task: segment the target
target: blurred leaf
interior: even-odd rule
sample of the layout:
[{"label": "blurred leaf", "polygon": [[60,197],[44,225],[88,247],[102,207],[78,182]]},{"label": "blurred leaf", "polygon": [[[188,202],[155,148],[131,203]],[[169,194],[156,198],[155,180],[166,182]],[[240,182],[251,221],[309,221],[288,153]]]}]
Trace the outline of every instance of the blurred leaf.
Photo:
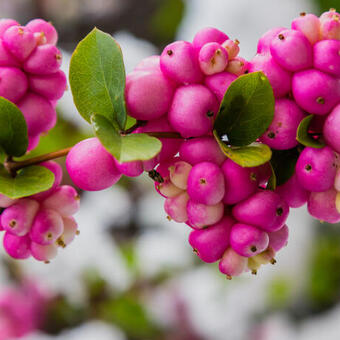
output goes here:
[{"label": "blurred leaf", "polygon": [[339,9],[340,7],[340,0],[314,0],[314,1],[318,7],[318,9],[316,13],[315,14],[317,15],[329,10],[330,8],[334,8]]},{"label": "blurred leaf", "polygon": [[120,248],[121,253],[123,257],[124,258],[128,268],[129,269],[134,272],[136,272],[138,267],[138,262],[137,253],[135,248],[135,244],[132,242],[126,242],[128,243],[123,243],[121,247]]},{"label": "blurred leaf", "polygon": [[4,163],[4,162],[6,158],[6,154],[0,145],[0,163]]},{"label": "blurred leaf", "polygon": [[124,98],[125,83],[125,69],[121,49],[117,42],[109,35],[95,28],[79,43],[73,54],[70,65],[70,71],[69,78],[74,102],[80,114],[90,123],[92,114],[100,114],[106,117],[110,122],[115,122],[122,130],[125,126],[126,119],[125,96]]},{"label": "blurred leaf", "polygon": [[217,118],[215,122],[214,127],[220,138],[227,136],[229,143],[234,146],[247,146],[253,142],[264,133],[272,121],[274,116],[274,110],[275,102],[272,88],[266,76],[261,72],[255,72],[241,76],[231,83],[222,101]]},{"label": "blurred leaf", "polygon": [[2,165],[0,168],[0,193],[1,193],[13,199],[29,196],[43,191],[47,190],[52,187],[54,181],[54,177],[53,173],[44,167],[38,166],[32,166],[22,169],[18,171],[16,177],[12,177]]},{"label": "blurred leaf", "polygon": [[287,278],[283,277],[278,277],[273,279],[270,283],[267,291],[268,293],[268,297],[269,303],[272,307],[277,308],[281,308],[286,307],[291,300],[292,286],[292,284]]},{"label": "blurred leaf", "polygon": [[136,122],[136,119],[128,115],[127,118],[125,126],[125,130],[129,129],[131,127],[136,124],[137,120]]},{"label": "blurred leaf", "polygon": [[315,115],[309,115],[303,119],[299,125],[297,132],[297,136],[296,138],[298,142],[305,146],[307,146],[315,148],[323,148],[325,145],[325,143],[321,142],[320,141],[315,139],[308,133],[309,127],[310,124],[314,116]]},{"label": "blurred leaf", "polygon": [[28,142],[27,127],[25,119],[22,113],[16,105],[4,98],[0,96],[0,146],[2,147],[2,151],[11,156],[22,156],[26,151],[28,146]]}]

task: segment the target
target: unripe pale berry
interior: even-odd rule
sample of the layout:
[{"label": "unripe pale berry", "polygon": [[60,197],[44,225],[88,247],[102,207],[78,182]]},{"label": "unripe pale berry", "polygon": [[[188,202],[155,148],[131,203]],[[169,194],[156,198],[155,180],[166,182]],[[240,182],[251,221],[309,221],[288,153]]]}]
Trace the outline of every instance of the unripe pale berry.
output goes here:
[{"label": "unripe pale berry", "polygon": [[269,239],[269,246],[277,252],[287,245],[289,236],[289,230],[286,224],[282,228],[277,231],[268,233]]},{"label": "unripe pale berry", "polygon": [[74,215],[79,210],[80,206],[80,197],[76,190],[72,187],[68,185],[63,185],[56,189],[54,193],[46,199],[43,203],[43,205],[45,208],[54,210],[64,217],[68,217]]},{"label": "unripe pale berry", "polygon": [[54,73],[58,71],[61,65],[62,61],[62,57],[61,53],[58,48],[53,45],[47,44],[49,45],[41,45],[36,47],[36,48],[26,61],[24,62],[23,67],[25,71],[31,73],[41,75],[45,75]]},{"label": "unripe pale berry", "polygon": [[182,86],[176,90],[174,97],[168,116],[169,121],[172,127],[181,134],[184,138],[201,136],[209,133],[212,129],[215,116],[218,110],[218,105],[215,97],[208,88],[202,85],[190,85],[186,86]]},{"label": "unripe pale berry", "polygon": [[327,117],[323,127],[323,135],[328,145],[332,147],[336,152],[340,152],[340,136],[339,132],[340,116],[340,105],[339,103]]},{"label": "unripe pale berry", "polygon": [[6,232],[4,236],[3,243],[4,248],[8,254],[9,255],[15,259],[25,259],[29,258],[31,254],[30,249],[31,240],[30,240],[29,236],[24,236],[22,237]]},{"label": "unripe pale berry", "polygon": [[36,41],[32,32],[25,27],[21,26],[13,26],[6,30],[6,31],[3,35],[2,39],[4,44],[8,51],[10,51],[19,61],[23,61],[29,57],[36,47]]},{"label": "unripe pale berry", "polygon": [[168,198],[169,197],[173,197],[177,196],[183,192],[183,190],[179,188],[172,183],[169,178],[165,178],[163,182],[161,183],[155,183],[155,186],[158,193],[164,197]]},{"label": "unripe pale berry", "polygon": [[188,42],[184,41],[177,41],[165,47],[161,55],[160,62],[160,66],[162,71],[164,75],[177,82],[186,84],[195,83],[200,83],[203,79],[203,75],[200,69],[195,50],[192,44]]},{"label": "unripe pale berry", "polygon": [[[251,258],[254,262],[260,265],[265,265],[269,263],[274,264],[276,263],[275,257],[276,253],[274,249],[272,247],[268,247],[266,250],[256,255]],[[249,265],[249,262],[248,263]]]},{"label": "unripe pale berry", "polygon": [[43,245],[33,242],[31,242],[31,246],[30,248],[31,254],[35,259],[39,261],[48,262],[56,257],[58,252],[58,247],[57,245],[53,243],[48,245]]},{"label": "unripe pale berry", "polygon": [[241,275],[246,269],[248,260],[246,257],[241,256],[237,253],[230,247],[224,252],[224,253],[219,263],[219,268],[220,272],[226,275],[227,275],[227,279],[232,279],[232,277]]},{"label": "unripe pale berry", "polygon": [[339,13],[333,12],[329,17],[325,17],[322,19],[320,18],[321,25],[320,30],[321,28],[321,34],[323,39],[333,39],[340,40],[340,17]]},{"label": "unripe pale berry", "polygon": [[291,76],[290,72],[282,68],[273,58],[270,54],[263,55],[258,53],[250,62],[249,71],[250,72],[262,71],[267,77],[273,89],[274,94],[277,98],[286,96],[290,92],[291,88]]},{"label": "unripe pale berry", "polygon": [[20,26],[20,24],[16,21],[12,19],[11,19],[3,18],[5,19],[0,19],[0,37],[1,39],[3,35],[10,27],[15,26]]},{"label": "unripe pale berry", "polygon": [[279,33],[276,38],[272,40],[270,48],[271,54],[275,61],[285,69],[292,72],[296,72],[305,69],[310,68],[313,64],[313,50],[312,46],[304,34],[298,31],[294,30],[284,30]]},{"label": "unripe pale berry", "polygon": [[335,154],[333,150],[330,147],[326,146],[320,149],[309,147],[305,148],[300,155],[296,165],[296,172],[297,178],[301,186],[307,190],[314,192],[320,192],[325,191],[333,187],[336,173]]},{"label": "unripe pale berry", "polygon": [[220,221],[223,216],[224,212],[224,206],[222,202],[215,205],[206,205],[189,200],[187,206],[188,221],[189,225],[195,229],[202,229],[210,225],[212,225]]},{"label": "unripe pale berry", "polygon": [[336,40],[324,40],[319,42],[314,45],[314,68],[319,69],[319,70],[330,74],[335,76],[340,77],[340,40]]},{"label": "unripe pale berry", "polygon": [[170,179],[173,184],[179,188],[185,190],[187,189],[188,181],[188,177],[192,167],[189,163],[182,161],[178,161],[173,165],[169,167],[170,175]]},{"label": "unripe pale berry", "polygon": [[224,41],[222,45],[227,51],[228,53],[228,59],[230,60],[236,58],[240,50],[239,45],[239,40],[233,40],[229,39],[225,41]]},{"label": "unripe pale berry", "polygon": [[144,70],[142,71],[137,71],[130,73],[127,77],[126,81],[125,96],[127,108],[131,116],[139,120],[150,120],[159,118],[167,112],[170,106],[174,92],[174,84],[164,76],[162,72],[154,70]]},{"label": "unripe pale berry", "polygon": [[10,66],[19,67],[19,62],[15,59],[13,55],[11,55],[9,51],[6,49],[2,40],[1,38],[0,40],[0,66]]},{"label": "unripe pale berry", "polygon": [[273,39],[277,37],[277,35],[282,31],[287,29],[283,27],[276,27],[271,29],[262,35],[258,42],[257,49],[257,53],[259,54],[263,54],[270,53],[270,46]]},{"label": "unripe pale berry", "polygon": [[219,102],[221,102],[226,92],[230,85],[237,77],[236,75],[228,72],[223,72],[209,76],[205,78],[205,85],[214,93],[217,98]]},{"label": "unripe pale berry", "polygon": [[327,191],[319,192],[311,192],[308,202],[308,210],[311,215],[315,218],[325,222],[332,223],[336,223],[340,222],[340,213],[337,209],[336,202],[338,192],[333,188]]},{"label": "unripe pale berry", "polygon": [[56,30],[52,24],[42,19],[34,19],[27,23],[26,26],[31,32],[36,33],[43,33],[46,39],[46,43],[49,44],[55,45],[57,42],[58,38],[58,34]]},{"label": "unripe pale berry", "polygon": [[229,237],[230,231],[232,226],[235,222],[230,216],[225,216],[217,223],[213,225],[208,228],[200,230],[194,230],[190,233],[189,238],[189,242],[199,258],[205,262],[210,263],[216,262],[220,259],[227,248],[229,244]]},{"label": "unripe pale berry", "polygon": [[261,141],[269,146],[274,149],[283,150],[287,150],[293,148],[298,145],[296,138],[296,133],[299,125],[301,121],[305,118],[305,114],[295,102],[295,101],[288,99],[282,99],[284,98],[275,100],[275,109],[274,118],[265,133],[261,137]]},{"label": "unripe pale berry", "polygon": [[198,52],[205,44],[212,42],[215,42],[221,44],[225,41],[229,39],[227,35],[223,32],[215,28],[211,27],[206,27],[197,32],[193,40],[193,45]]},{"label": "unripe pale berry", "polygon": [[338,167],[334,183],[334,187],[337,192],[340,192],[340,170]]},{"label": "unripe pale berry", "polygon": [[319,18],[313,14],[307,14],[303,12],[304,13],[301,13],[299,17],[293,20],[292,23],[291,28],[295,30],[299,31],[304,34],[311,44],[313,45],[321,39],[320,22]]},{"label": "unripe pale berry", "polygon": [[45,97],[49,100],[56,100],[60,99],[63,95],[65,91],[67,86],[67,82],[66,77],[63,71],[60,70],[55,73],[47,75],[30,75],[28,79],[29,81],[29,86],[32,91]]},{"label": "unripe pale berry", "polygon": [[53,243],[62,235],[64,226],[62,218],[60,214],[53,210],[49,209],[41,209],[37,214],[34,220],[30,233],[31,240],[36,243],[43,245],[48,245]]},{"label": "unripe pale berry", "polygon": [[299,106],[306,111],[310,113],[323,115],[329,113],[339,101],[340,97],[340,80],[335,78],[330,75],[315,69],[311,69],[303,71],[294,74],[292,82],[292,90],[294,98]]},{"label": "unripe pale berry", "polygon": [[168,218],[173,220],[176,222],[180,223],[185,222],[188,220],[187,209],[187,205],[189,198],[188,193],[184,192],[174,197],[170,197],[165,200],[164,207],[165,212],[168,214]]},{"label": "unripe pale berry", "polygon": [[78,228],[78,224],[77,223],[73,217],[63,217],[63,221],[64,227],[63,233],[57,241],[59,245],[61,240],[62,242],[62,247],[66,247],[68,245],[74,240],[75,236],[79,234]]},{"label": "unripe pale berry", "polygon": [[145,70],[155,70],[160,71],[160,56],[156,55],[152,55],[142,60],[134,69],[134,71]]},{"label": "unripe pale berry", "polygon": [[233,249],[240,255],[246,257],[250,257],[260,253],[265,250],[268,246],[269,238],[267,233],[251,225],[240,223],[235,223],[231,229],[230,236],[230,244]]},{"label": "unripe pale berry", "polygon": [[234,206],[232,212],[234,217],[240,222],[257,226],[266,231],[270,232],[278,230],[283,226],[287,219],[289,212],[289,208],[286,202],[276,193],[269,190],[263,190],[258,192]]},{"label": "unripe pale berry", "polygon": [[249,70],[250,64],[248,61],[241,57],[238,56],[234,58],[230,60],[229,60],[228,64],[225,70],[226,72],[239,76],[243,74],[249,73]]},{"label": "unripe pale berry", "polygon": [[228,53],[224,47],[217,43],[212,42],[204,45],[199,52],[198,58],[201,71],[206,75],[210,75],[218,73],[223,71],[226,67],[228,63]]},{"label": "unripe pale berry", "polygon": [[18,236],[24,236],[29,232],[32,225],[34,219],[37,213],[39,208],[39,204],[37,201],[30,199],[20,199],[18,202],[8,208],[0,215],[1,219],[1,224],[3,228],[9,232]]},{"label": "unripe pale berry", "polygon": [[112,155],[108,153],[97,138],[90,138],[80,142],[73,147],[66,158],[66,168],[73,182],[81,189],[91,191],[103,190],[115,184],[120,178],[121,174],[116,167],[114,159]]},{"label": "unripe pale berry", "polygon": [[187,191],[189,196],[191,200],[196,202],[208,205],[214,205],[220,202],[224,196],[225,192],[225,183],[223,174],[219,166],[213,163],[209,162],[202,162],[195,165],[191,170],[189,174],[188,180]]},{"label": "unripe pale berry", "polygon": [[0,193],[0,208],[6,208],[16,203],[17,201],[16,199],[12,199]]},{"label": "unripe pale berry", "polygon": [[0,67],[0,96],[4,97],[10,101],[15,102],[21,99],[26,92],[28,88],[28,83],[26,75],[18,68],[12,67]]}]

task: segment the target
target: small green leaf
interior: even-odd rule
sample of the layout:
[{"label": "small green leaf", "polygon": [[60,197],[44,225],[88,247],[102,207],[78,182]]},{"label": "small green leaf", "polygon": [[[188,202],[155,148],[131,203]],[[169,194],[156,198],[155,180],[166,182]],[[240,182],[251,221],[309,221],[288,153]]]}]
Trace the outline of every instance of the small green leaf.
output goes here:
[{"label": "small green leaf", "polygon": [[272,190],[274,191],[276,189],[277,185],[277,180],[275,172],[272,165],[269,162],[272,172],[272,174],[269,179],[267,185],[266,189],[268,190]]},{"label": "small green leaf", "polygon": [[107,150],[120,162],[126,162],[140,160],[149,160],[158,154],[161,150],[162,144],[157,138],[148,136],[147,134],[140,133],[121,136],[115,127],[110,122],[110,121],[103,116],[99,115],[93,115],[91,121],[96,135]]},{"label": "small green leaf", "polygon": [[0,145],[0,163],[4,163],[6,158],[6,154]]},{"label": "small green leaf", "polygon": [[307,146],[315,148],[321,148],[325,146],[325,143],[321,141],[314,139],[308,132],[309,126],[314,116],[315,115],[309,115],[303,119],[300,123],[297,132],[297,136],[296,138],[298,142],[305,146]]},{"label": "small green leaf", "polygon": [[222,141],[219,138],[216,131],[214,131],[214,135],[221,149],[226,156],[239,165],[243,167],[254,167],[259,166],[268,162],[271,158],[272,153],[270,148],[265,144],[255,142],[247,146],[239,147],[233,147],[226,144]]},{"label": "small green leaf", "polygon": [[0,96],[0,145],[6,154],[12,156],[20,157],[26,152],[28,145],[27,125],[24,116],[16,105],[4,98]]},{"label": "small green leaf", "polygon": [[54,181],[54,177],[53,173],[44,167],[40,166],[32,166],[22,169],[17,172],[17,176],[13,178],[5,169],[3,166],[0,166],[0,193],[5,195],[13,199],[30,196],[37,193],[47,190],[52,187]]},{"label": "small green leaf", "polygon": [[70,65],[70,71],[69,78],[74,102],[80,114],[89,122],[93,114],[100,114],[104,116],[112,122],[116,122],[121,129],[125,128],[126,116],[126,112],[124,95],[125,85],[125,71],[121,49],[117,42],[109,35],[95,28],[79,43],[73,54]]},{"label": "small green leaf", "polygon": [[276,176],[276,181],[278,186],[283,184],[293,175],[295,171],[295,167],[299,154],[297,148],[287,150],[272,150],[271,164]]},{"label": "small green leaf", "polygon": [[275,101],[272,88],[266,76],[261,72],[253,72],[239,77],[230,85],[222,101],[217,118],[215,122],[214,127],[220,137],[226,135],[231,145],[236,146],[245,146],[250,144],[263,134],[273,120],[274,114]]}]

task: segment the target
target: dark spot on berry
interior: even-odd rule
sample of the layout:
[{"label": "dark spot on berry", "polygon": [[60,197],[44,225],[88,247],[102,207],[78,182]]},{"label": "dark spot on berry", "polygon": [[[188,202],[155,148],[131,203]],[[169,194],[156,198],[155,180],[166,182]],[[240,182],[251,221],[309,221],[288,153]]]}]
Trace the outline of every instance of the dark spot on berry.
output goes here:
[{"label": "dark spot on berry", "polygon": [[221,50],[219,49],[216,50],[216,55],[220,55],[221,54]]},{"label": "dark spot on berry", "polygon": [[53,236],[52,233],[48,233],[47,235],[47,239],[50,240],[51,240]]},{"label": "dark spot on berry", "polygon": [[305,167],[305,170],[310,171],[312,170],[312,166],[309,164],[308,163]]},{"label": "dark spot on berry", "polygon": [[275,138],[275,133],[272,131],[268,133],[267,136],[272,139]]},{"label": "dark spot on berry", "polygon": [[278,37],[280,40],[284,40],[285,38],[283,34],[279,34]]},{"label": "dark spot on berry", "polygon": [[249,249],[254,253],[257,251],[257,247],[255,246],[253,246]]},{"label": "dark spot on berry", "polygon": [[13,228],[17,225],[17,224],[16,220],[11,220],[9,224],[10,227]]},{"label": "dark spot on berry", "polygon": [[302,12],[301,11],[300,16],[306,16],[306,12]]},{"label": "dark spot on berry", "polygon": [[252,181],[256,181],[257,180],[257,176],[256,173],[253,172],[250,174],[250,178]]},{"label": "dark spot on berry", "polygon": [[316,100],[318,104],[325,104],[325,99],[322,97],[318,97]]},{"label": "dark spot on berry", "polygon": [[282,216],[283,212],[283,208],[282,207],[278,207],[280,208],[277,208],[276,212],[277,216]]},{"label": "dark spot on berry", "polygon": [[200,180],[200,184],[206,184],[206,179],[202,178]]},{"label": "dark spot on berry", "polygon": [[208,117],[213,117],[214,116],[214,112],[212,111],[208,111],[207,114]]},{"label": "dark spot on berry", "polygon": [[168,51],[167,49],[167,53],[170,57],[171,56],[173,55],[173,51],[169,49]]},{"label": "dark spot on berry", "polygon": [[210,226],[206,225],[202,227],[202,229],[206,229]]},{"label": "dark spot on berry", "polygon": [[249,70],[245,70],[244,74],[248,74],[249,72]]}]

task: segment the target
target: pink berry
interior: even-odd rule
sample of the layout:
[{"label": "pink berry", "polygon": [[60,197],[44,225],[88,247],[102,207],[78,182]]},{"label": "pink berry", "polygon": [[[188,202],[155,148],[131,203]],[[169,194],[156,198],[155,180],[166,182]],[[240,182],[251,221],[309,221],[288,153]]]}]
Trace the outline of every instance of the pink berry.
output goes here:
[{"label": "pink berry", "polygon": [[310,147],[306,147],[302,152],[299,157],[296,166],[296,173],[298,181],[303,188],[309,191],[316,192],[322,192],[328,190],[333,187],[335,177],[336,173],[335,154],[333,150],[330,147],[326,146],[324,148],[318,149]]},{"label": "pink berry", "polygon": [[271,29],[262,35],[258,42],[257,49],[257,53],[259,54],[263,54],[270,53],[270,46],[273,39],[277,37],[277,35],[282,31],[287,29],[283,27],[276,27]]},{"label": "pink berry", "polygon": [[192,247],[202,261],[209,263],[217,262],[222,256],[229,244],[229,237],[230,231],[232,226],[235,222],[230,216],[225,216],[217,223],[213,225],[208,228],[200,230],[194,230],[190,233],[189,238],[189,242]]},{"label": "pink berry", "polygon": [[114,159],[112,155],[108,153],[97,138],[90,138],[80,142],[73,147],[66,158],[66,168],[73,182],[80,188],[84,190],[91,191],[103,190],[115,184],[120,179],[121,174],[116,167]]},{"label": "pink berry", "polygon": [[34,19],[27,23],[26,26],[31,32],[35,33],[39,33],[44,35],[46,39],[46,43],[49,44],[55,45],[57,42],[58,38],[58,34],[56,30],[52,24],[42,19]]},{"label": "pink berry", "polygon": [[334,11],[331,15],[331,16],[320,19],[321,25],[320,30],[321,28],[321,34],[323,39],[333,39],[340,40],[340,14],[335,12]]},{"label": "pink berry", "polygon": [[153,170],[159,162],[158,155],[157,156],[149,160],[141,162],[143,163],[143,167],[144,171],[148,171],[146,172]]},{"label": "pink berry", "polygon": [[169,167],[170,175],[170,179],[173,184],[179,188],[185,190],[187,189],[188,181],[188,177],[192,167],[190,164],[183,161],[178,161],[173,165]]},{"label": "pink berry", "polygon": [[230,244],[233,249],[240,255],[246,257],[250,257],[260,253],[265,250],[268,246],[269,238],[267,233],[251,225],[240,223],[235,223],[231,229],[230,236]]},{"label": "pink berry", "polygon": [[226,157],[221,150],[215,139],[207,136],[208,137],[202,137],[185,140],[181,145],[179,152],[181,159],[186,162],[191,164],[193,166],[197,164],[205,161],[214,163],[220,166],[226,159]]},{"label": "pink berry", "polygon": [[311,44],[313,45],[321,39],[320,22],[319,18],[313,14],[307,14],[303,12],[304,13],[301,13],[299,17],[293,20],[292,23],[291,28],[295,30],[299,31],[304,34]]},{"label": "pink berry", "polygon": [[230,85],[237,77],[236,75],[228,72],[223,72],[209,76],[205,78],[205,85],[214,93],[217,98],[219,102],[221,102],[226,92]]},{"label": "pink berry", "polygon": [[340,151],[340,136],[339,132],[340,116],[340,105],[339,103],[327,117],[323,127],[323,135],[328,145],[332,147],[335,151],[339,153]]},{"label": "pink berry", "polygon": [[135,67],[134,71],[147,70],[155,70],[160,71],[160,56],[156,55],[152,55],[144,59]]},{"label": "pink berry", "polygon": [[184,191],[183,190],[179,188],[172,183],[169,178],[165,178],[163,183],[155,183],[156,191],[157,189],[158,193],[164,197],[168,198],[169,197],[175,197],[182,193]]},{"label": "pink berry", "polygon": [[335,76],[340,77],[340,40],[324,40],[319,42],[314,45],[314,68],[319,69],[319,70],[330,74]]},{"label": "pink berry", "polygon": [[1,38],[0,41],[0,66],[10,66],[19,67],[19,63],[10,53],[5,47],[3,42]]},{"label": "pink berry", "polygon": [[271,85],[273,89],[274,94],[277,98],[286,96],[290,92],[291,88],[291,74],[286,70],[281,67],[274,59],[270,54],[263,55],[258,53],[250,62],[249,72],[262,71],[268,78]]},{"label": "pink berry", "polygon": [[239,45],[240,42],[236,39],[236,40],[227,39],[229,40],[224,41],[222,45],[227,51],[228,53],[228,59],[230,60],[236,58],[240,50]]},{"label": "pink berry", "polygon": [[26,92],[28,88],[28,83],[26,75],[18,68],[10,67],[0,67],[0,96],[4,97],[12,102],[16,102],[22,98]]},{"label": "pink berry", "polygon": [[224,206],[222,201],[215,205],[206,205],[189,200],[187,206],[188,221],[189,225],[195,229],[202,229],[210,225],[212,225],[220,221],[223,216],[224,212]]},{"label": "pink berry", "polygon": [[313,50],[312,46],[306,37],[301,32],[294,30],[284,30],[279,33],[276,38],[272,40],[270,48],[271,54],[275,61],[286,70],[294,72],[309,68],[313,65]]},{"label": "pink berry", "polygon": [[31,254],[30,250],[30,246],[31,242],[29,236],[24,236],[22,237],[6,232],[4,236],[3,242],[4,248],[8,254],[9,255],[15,259],[25,259],[29,258]]},{"label": "pink berry", "polygon": [[40,134],[38,134],[34,136],[28,136],[28,145],[27,150],[28,152],[34,149],[39,145],[40,139]]},{"label": "pink berry", "polygon": [[235,163],[232,160],[228,159],[223,163],[222,168],[221,168],[224,176],[225,182],[225,194],[223,199],[223,203],[232,205],[237,203],[245,199],[251,195],[256,192],[258,184],[256,173],[250,168],[244,168]]},{"label": "pink berry", "polygon": [[289,234],[289,230],[286,224],[282,228],[277,231],[268,233],[269,239],[269,246],[277,252],[287,245],[288,241]]},{"label": "pink berry", "polygon": [[245,74],[249,72],[250,64],[248,61],[241,57],[236,57],[230,60],[229,60],[228,64],[225,70],[227,72],[235,75],[238,76]]},{"label": "pink berry", "polygon": [[168,218],[174,220],[174,221],[180,223],[188,221],[188,217],[186,209],[189,198],[189,197],[186,192],[184,192],[174,197],[170,197],[165,200],[164,207],[165,212],[168,214]]},{"label": "pink berry", "polygon": [[219,166],[213,163],[209,162],[203,162],[195,165],[191,170],[188,179],[187,191],[190,199],[198,203],[209,205],[214,205],[220,202],[224,196],[225,192],[225,183],[223,174]]},{"label": "pink berry", "polygon": [[58,48],[53,45],[39,45],[33,52],[28,59],[24,62],[23,67],[26,72],[35,74],[39,75],[43,75],[52,74],[58,71],[61,65],[62,61],[62,57],[61,53]]},{"label": "pink berry", "polygon": [[177,41],[165,47],[161,55],[160,60],[160,66],[162,71],[164,75],[177,82],[186,84],[195,83],[200,83],[203,79],[203,75],[200,69],[195,50],[192,44],[188,42],[184,41]]},{"label": "pink berry", "polygon": [[131,116],[139,120],[149,120],[156,119],[164,115],[169,110],[174,92],[174,88],[173,83],[164,76],[162,72],[151,70],[144,70],[142,71],[135,71],[127,76],[126,82],[125,95],[127,108]]},{"label": "pink berry", "polygon": [[336,223],[340,222],[340,213],[337,209],[336,205],[337,191],[332,188],[326,191],[320,192],[311,192],[308,202],[308,210],[311,215],[315,218],[325,222],[332,223]]},{"label": "pink berry", "polygon": [[302,71],[294,74],[292,82],[292,89],[294,98],[299,106],[306,111],[310,113],[323,115],[329,113],[340,100],[340,80],[320,71],[313,69]]},{"label": "pink berry", "polygon": [[143,162],[141,161],[136,161],[119,163],[119,162],[115,160],[115,165],[119,172],[124,175],[130,177],[136,177],[140,176],[143,172],[144,171],[143,166]]},{"label": "pink berry", "polygon": [[272,232],[280,229],[286,221],[289,213],[289,208],[287,204],[277,193],[267,190],[263,190],[256,193],[233,207],[232,212],[234,217],[240,222],[257,226],[265,231]]},{"label": "pink berry", "polygon": [[32,255],[35,259],[39,261],[48,262],[56,257],[58,252],[58,248],[56,244],[53,243],[48,245],[43,245],[33,242],[31,244],[30,250]]},{"label": "pink berry", "polygon": [[6,208],[16,203],[17,201],[16,199],[12,199],[0,193],[0,208]]},{"label": "pink berry", "polygon": [[232,277],[238,276],[240,275],[245,271],[247,266],[247,262],[248,262],[246,257],[241,256],[237,253],[230,247],[224,252],[224,253],[219,263],[219,268],[220,272],[226,275],[228,279],[232,279]]},{"label": "pink berry", "polygon": [[65,91],[67,86],[67,82],[66,77],[63,71],[60,70],[55,73],[47,75],[29,75],[29,86],[32,91],[45,97],[49,100],[56,100],[60,99],[63,95]]},{"label": "pink berry", "polygon": [[226,67],[228,63],[228,53],[224,47],[217,43],[213,42],[204,45],[199,52],[198,58],[200,67],[202,72],[206,75],[210,75],[218,73],[223,71]]},{"label": "pink berry", "polygon": [[202,85],[189,85],[180,87],[176,90],[172,104],[168,114],[169,121],[172,127],[177,131],[185,138],[202,136],[208,133],[212,130],[215,115],[217,114],[218,109],[218,105],[215,97],[208,88]]},{"label": "pink berry", "polygon": [[337,192],[340,192],[340,169],[338,168],[335,179],[334,183],[334,187]]},{"label": "pink berry", "polygon": [[229,37],[223,32],[215,28],[211,27],[206,27],[197,32],[193,40],[193,44],[194,48],[198,51],[206,44],[211,42],[215,42],[221,44],[225,41],[229,39]]},{"label": "pink berry", "polygon": [[30,233],[31,240],[36,243],[43,245],[48,245],[53,243],[62,235],[64,227],[62,218],[60,214],[53,210],[49,209],[41,209],[37,214],[34,220]]},{"label": "pink berry", "polygon": [[73,217],[65,217],[63,218],[64,230],[62,236],[60,237],[63,243],[63,246],[67,246],[68,245],[74,240],[75,236],[79,233],[78,231],[78,227],[77,223]]},{"label": "pink berry", "polygon": [[36,41],[32,32],[29,31],[26,27],[20,26],[12,26],[4,33],[2,38],[4,45],[7,49],[9,51],[20,61],[23,61],[29,57],[36,47]]},{"label": "pink berry", "polygon": [[16,21],[12,19],[8,19],[4,18],[5,19],[0,19],[0,38],[2,38],[4,34],[10,27],[15,26],[20,26],[20,24]]},{"label": "pink berry", "polygon": [[27,124],[28,130],[29,135],[35,136],[43,132],[47,132],[55,126],[57,120],[57,116],[56,111],[48,100],[43,97],[32,92],[28,92],[17,104],[17,105],[22,112],[25,118]]},{"label": "pink berry", "polygon": [[287,150],[293,148],[298,145],[296,137],[297,130],[300,123],[305,117],[304,113],[294,101],[289,99],[277,99],[275,103],[275,109],[274,118],[270,125],[266,131],[261,137],[261,141],[269,146],[274,149],[283,150]]}]

